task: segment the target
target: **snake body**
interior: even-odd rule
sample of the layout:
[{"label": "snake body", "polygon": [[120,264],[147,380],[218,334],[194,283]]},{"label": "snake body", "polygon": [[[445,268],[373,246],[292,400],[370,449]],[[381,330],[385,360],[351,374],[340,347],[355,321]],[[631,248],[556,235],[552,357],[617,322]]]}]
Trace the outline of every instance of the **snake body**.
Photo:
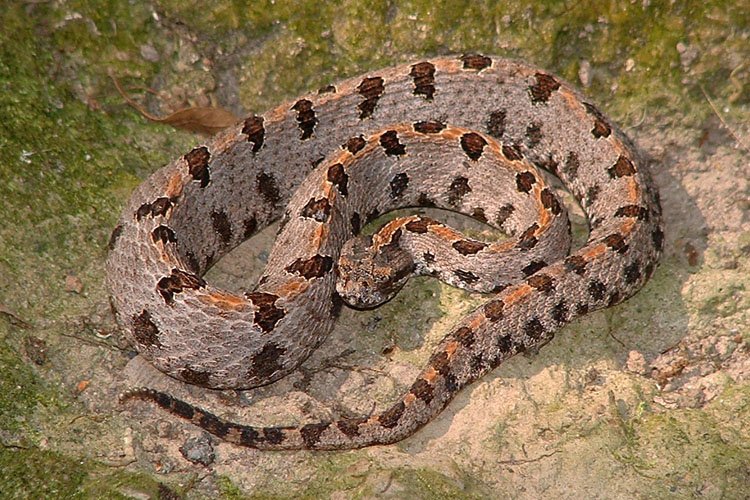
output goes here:
[{"label": "snake body", "polygon": [[[110,240],[107,280],[118,321],[137,350],[161,371],[186,382],[214,388],[249,388],[273,382],[293,370],[326,338],[342,304],[341,296],[362,307],[388,300],[409,273],[433,274],[454,285],[491,293],[485,303],[459,321],[443,339],[420,374],[398,401],[381,413],[298,426],[256,427],[230,422],[163,393],[144,388],[132,389],[124,397],[148,400],[230,442],[260,449],[342,449],[397,442],[413,433],[440,412],[458,391],[518,352],[533,350],[550,341],[556,330],[578,316],[619,303],[638,291],[652,274],[664,246],[659,201],[646,164],[624,135],[592,104],[556,76],[521,62],[475,54],[419,61],[343,81],[259,115],[253,115],[154,173],[133,193]],[[201,278],[209,267],[238,244],[281,217],[282,228],[259,283],[251,293],[237,294],[217,289]],[[368,221],[395,207],[417,205],[437,206],[463,212],[511,234],[509,242],[491,244],[475,241],[433,220],[416,216],[392,222],[363,244],[355,243],[341,256],[341,248]],[[569,227],[561,206],[532,164],[556,174],[590,218],[587,244],[567,256]],[[373,255],[364,275],[372,277],[389,268],[389,256],[407,263],[386,276],[383,294],[359,274],[356,255]]]}]

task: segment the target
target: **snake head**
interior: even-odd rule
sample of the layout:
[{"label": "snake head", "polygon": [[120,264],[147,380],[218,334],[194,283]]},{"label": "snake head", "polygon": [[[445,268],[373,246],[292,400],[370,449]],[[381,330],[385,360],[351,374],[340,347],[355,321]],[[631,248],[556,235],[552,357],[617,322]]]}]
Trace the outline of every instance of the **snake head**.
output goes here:
[{"label": "snake head", "polygon": [[361,235],[347,241],[343,246],[337,268],[337,279],[336,288],[338,293],[347,304],[358,309],[369,309],[374,308],[392,299],[402,288],[414,272],[415,265],[411,255],[399,247],[397,241],[391,244],[379,246],[374,245],[371,236]]}]

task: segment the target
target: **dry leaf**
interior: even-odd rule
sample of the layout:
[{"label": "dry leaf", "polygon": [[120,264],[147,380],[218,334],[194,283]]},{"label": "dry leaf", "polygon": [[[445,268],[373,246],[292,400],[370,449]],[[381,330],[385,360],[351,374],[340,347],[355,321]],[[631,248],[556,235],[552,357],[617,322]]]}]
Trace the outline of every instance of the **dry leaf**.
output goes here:
[{"label": "dry leaf", "polygon": [[238,122],[239,118],[229,111],[218,107],[193,107],[179,110],[165,117],[158,119],[151,117],[146,117],[153,121],[168,124],[174,127],[206,135],[212,135]]},{"label": "dry leaf", "polygon": [[110,75],[116,88],[128,104],[149,120],[154,122],[167,124],[179,129],[182,129],[210,136],[238,122],[240,118],[235,115],[231,112],[221,107],[192,107],[179,110],[165,117],[159,117],[148,113],[145,109],[126,94],[115,77]]}]

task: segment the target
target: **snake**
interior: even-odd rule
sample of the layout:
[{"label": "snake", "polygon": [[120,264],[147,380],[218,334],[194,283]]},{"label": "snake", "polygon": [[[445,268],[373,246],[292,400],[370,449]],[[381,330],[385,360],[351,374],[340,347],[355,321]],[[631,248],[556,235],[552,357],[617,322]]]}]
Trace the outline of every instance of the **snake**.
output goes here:
[{"label": "snake", "polygon": [[[372,308],[391,299],[412,275],[426,275],[485,295],[484,302],[457,321],[433,351],[424,367],[396,402],[381,411],[293,425],[255,426],[230,421],[170,395],[147,387],[136,387],[121,393],[121,400],[146,400],[230,443],[263,450],[335,450],[396,443],[434,419],[461,390],[516,354],[535,352],[575,318],[622,302],[641,289],[654,272],[665,243],[658,192],[643,153],[592,102],[558,76],[521,61],[474,53],[421,60],[347,79],[245,119],[151,174],[132,194],[110,238],[105,276],[117,322],[138,353],[162,372],[181,381],[214,389],[247,389],[271,383],[295,370],[326,338],[346,302],[356,308]],[[262,274],[252,291],[240,293],[216,288],[204,279],[205,272],[227,253],[266,226],[280,219],[279,232]],[[381,215],[400,207],[434,207],[460,212],[508,234],[506,241],[480,241],[422,214],[397,218],[369,236],[361,228]],[[570,223],[562,203],[539,168],[555,176],[585,212],[589,230],[585,245],[570,250]]]}]

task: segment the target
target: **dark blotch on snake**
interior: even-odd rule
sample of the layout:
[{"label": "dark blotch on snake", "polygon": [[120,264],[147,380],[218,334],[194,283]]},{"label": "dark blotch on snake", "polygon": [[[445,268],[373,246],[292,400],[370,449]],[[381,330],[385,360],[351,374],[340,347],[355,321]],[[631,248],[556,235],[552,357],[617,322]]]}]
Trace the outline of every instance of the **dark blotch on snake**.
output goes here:
[{"label": "dark blotch on snake", "polygon": [[479,279],[479,277],[473,273],[469,271],[459,269],[455,269],[454,273],[460,280],[468,284],[476,283]]},{"label": "dark blotch on snake", "polygon": [[428,363],[437,373],[444,377],[451,373],[451,367],[448,353],[442,350],[432,355]]},{"label": "dark blotch on snake", "polygon": [[620,155],[614,166],[611,167],[607,170],[611,178],[619,178],[629,176],[633,176],[636,172],[635,166],[631,160],[624,155]]},{"label": "dark blotch on snake", "polygon": [[345,435],[349,437],[354,437],[360,435],[359,426],[363,424],[367,421],[367,418],[361,417],[355,417],[351,418],[342,418],[336,422],[336,425],[341,432]]},{"label": "dark blotch on snake", "polygon": [[552,92],[558,90],[560,87],[560,83],[552,76],[548,74],[540,72],[535,73],[536,84],[530,86],[529,89],[532,104],[546,103],[551,96]]},{"label": "dark blotch on snake", "polygon": [[227,214],[223,211],[215,211],[211,213],[212,224],[214,231],[218,234],[222,244],[227,244],[231,241],[232,235],[231,223],[230,222]]},{"label": "dark blotch on snake", "polygon": [[413,93],[416,95],[422,95],[429,101],[431,101],[435,92],[435,81],[434,77],[435,73],[435,67],[432,63],[426,62],[420,62],[412,66],[409,74],[412,78],[414,83],[414,89]]},{"label": "dark blotch on snake", "polygon": [[525,193],[529,193],[536,182],[536,177],[532,172],[528,171],[516,173],[516,181],[517,191]]},{"label": "dark blotch on snake", "polygon": [[517,245],[521,250],[529,250],[535,247],[538,242],[538,238],[534,235],[539,228],[538,223],[534,223],[526,229],[519,237]]},{"label": "dark blotch on snake", "polygon": [[453,335],[456,340],[464,347],[469,347],[474,344],[476,338],[476,334],[471,328],[467,327],[459,327]]},{"label": "dark blotch on snake", "polygon": [[484,209],[481,207],[474,207],[470,215],[474,219],[484,223],[488,222]]},{"label": "dark blotch on snake", "polygon": [[545,332],[543,325],[539,319],[535,317],[529,320],[524,326],[524,331],[525,335],[534,340],[541,338]]},{"label": "dark blotch on snake", "polygon": [[528,277],[532,275],[542,268],[547,266],[547,263],[543,261],[533,261],[522,269],[523,274]]},{"label": "dark blotch on snake", "polygon": [[399,142],[398,135],[395,130],[388,130],[381,135],[379,141],[386,154],[390,156],[398,156],[406,154],[405,146]]},{"label": "dark blotch on snake", "polygon": [[304,443],[307,448],[312,448],[319,442],[321,434],[330,426],[329,422],[318,423],[306,424],[299,430]]},{"label": "dark blotch on snake", "polygon": [[618,233],[612,233],[604,238],[602,241],[613,250],[621,254],[627,251],[628,247],[623,236]]},{"label": "dark blotch on snake", "polygon": [[433,134],[438,133],[445,129],[445,125],[441,122],[437,121],[418,121],[413,124],[413,128],[416,132],[424,134]]},{"label": "dark blotch on snake", "polygon": [[270,444],[279,444],[283,442],[285,437],[282,429],[275,427],[264,427],[262,430],[263,434],[263,438]]},{"label": "dark blotch on snake", "polygon": [[152,217],[165,216],[169,209],[173,207],[173,203],[171,199],[166,197],[159,197],[151,203],[151,213]]},{"label": "dark blotch on snake", "polygon": [[437,205],[433,199],[429,197],[426,193],[420,193],[417,201],[417,205],[421,207],[436,207]]},{"label": "dark blotch on snake", "polygon": [[436,225],[440,225],[440,223],[433,219],[425,217],[420,217],[416,219],[408,222],[403,226],[407,231],[418,234],[425,234],[428,230],[429,226]]},{"label": "dark blotch on snake", "polygon": [[515,144],[502,144],[501,150],[504,156],[510,161],[518,161],[523,159],[523,155],[519,146]]},{"label": "dark blotch on snake", "polygon": [[577,153],[573,152],[569,152],[565,162],[564,173],[572,180],[576,179],[578,174],[578,170],[580,167],[580,161]]},{"label": "dark blotch on snake", "polygon": [[298,126],[302,132],[300,138],[301,141],[311,137],[318,122],[315,112],[312,105],[312,102],[306,99],[301,99],[294,104],[291,109],[297,111],[297,115],[296,119],[298,123]]},{"label": "dark blotch on snake", "polygon": [[252,292],[245,295],[255,306],[257,310],[254,315],[254,323],[265,333],[271,332],[274,328],[277,322],[283,318],[286,314],[284,310],[274,304],[279,297],[273,294],[262,292]]},{"label": "dark blotch on snake", "polygon": [[209,382],[210,374],[205,371],[196,370],[188,367],[180,370],[179,375],[180,378],[189,383],[194,385],[205,386]]},{"label": "dark blotch on snake", "polygon": [[579,275],[584,275],[587,262],[583,257],[577,255],[573,255],[566,258],[564,262],[565,269],[569,271],[572,271]]},{"label": "dark blotch on snake", "polygon": [[257,431],[253,427],[242,426],[239,441],[240,444],[247,447],[256,447],[260,437]]},{"label": "dark blotch on snake", "polygon": [[599,301],[603,299],[606,293],[606,286],[600,280],[593,279],[588,283],[588,288],[589,294],[594,300]]},{"label": "dark blotch on snake", "polygon": [[403,414],[405,410],[405,405],[403,401],[400,401],[384,412],[377,419],[384,428],[391,428],[395,427]]},{"label": "dark blotch on snake", "polygon": [[331,204],[327,198],[323,198],[319,199],[311,198],[308,202],[302,209],[300,212],[300,217],[309,218],[315,220],[316,222],[323,223],[327,222],[330,216],[331,208]]},{"label": "dark blotch on snake", "polygon": [[292,273],[297,274],[307,279],[319,278],[323,276],[333,268],[333,259],[329,256],[323,256],[317,254],[308,259],[303,259],[299,258],[293,263],[285,268],[286,271]]},{"label": "dark blotch on snake", "polygon": [[328,167],[327,176],[327,180],[337,187],[339,193],[343,196],[348,196],[348,177],[342,164],[337,163]]},{"label": "dark blotch on snake", "polygon": [[158,225],[152,232],[152,239],[155,243],[160,240],[163,244],[176,242],[176,235],[172,229],[165,225]]},{"label": "dark blotch on snake", "polygon": [[448,203],[456,207],[458,205],[464,196],[472,191],[471,187],[469,185],[467,177],[457,176],[452,182],[448,190]]},{"label": "dark blotch on snake", "polygon": [[540,193],[541,201],[544,207],[550,211],[553,215],[558,215],[563,211],[556,197],[552,191],[548,188],[544,188]]},{"label": "dark blotch on snake", "polygon": [[394,199],[398,198],[406,189],[408,187],[409,179],[408,175],[405,173],[399,173],[392,178],[390,182],[390,197]]},{"label": "dark blotch on snake", "polygon": [[618,208],[614,215],[617,217],[629,217],[644,221],[648,221],[649,215],[648,210],[644,207],[636,205],[626,205]]},{"label": "dark blotch on snake", "polygon": [[600,190],[601,189],[599,185],[591,185],[587,190],[585,195],[584,200],[589,206],[597,201]]},{"label": "dark blotch on snake", "polygon": [[527,139],[526,144],[529,148],[533,148],[537,146],[542,140],[543,136],[541,129],[541,124],[537,123],[532,123],[527,126],[525,134]]},{"label": "dark blotch on snake", "polygon": [[512,215],[515,210],[514,206],[510,205],[511,204],[507,204],[499,208],[495,220],[497,226],[502,227],[509,217]]},{"label": "dark blotch on snake", "polygon": [[366,143],[364,136],[361,135],[349,138],[346,143],[342,145],[342,148],[346,149],[353,155],[355,154],[365,147]]},{"label": "dark blotch on snake", "polygon": [[199,181],[202,188],[206,187],[210,181],[210,175],[208,163],[210,158],[210,154],[208,150],[205,146],[201,146],[194,149],[185,155],[184,158],[188,166],[188,170],[193,179]]},{"label": "dark blotch on snake", "polygon": [[280,362],[279,358],[286,353],[287,349],[272,342],[268,342],[252,358],[251,367],[248,373],[251,377],[262,379],[269,379],[274,373],[283,368],[283,366]]},{"label": "dark blotch on snake", "polygon": [[593,105],[589,103],[583,102],[583,104],[586,110],[594,119],[594,126],[591,131],[592,135],[596,138],[608,137],[611,133],[611,126],[607,122],[602,113]]},{"label": "dark blotch on snake", "polygon": [[640,266],[640,262],[637,260],[625,266],[624,271],[625,282],[628,284],[632,284],[636,282],[640,279],[641,275]]},{"label": "dark blotch on snake", "polygon": [[132,332],[135,339],[140,345],[149,346],[161,347],[162,345],[159,339],[159,331],[157,327],[151,319],[149,311],[143,310],[140,315],[134,315],[132,321]]},{"label": "dark blotch on snake", "polygon": [[479,134],[473,132],[469,132],[461,135],[460,142],[461,146],[467,156],[472,160],[476,161],[481,157],[484,148],[487,144],[487,141]]},{"label": "dark blotch on snake", "polygon": [[487,132],[492,136],[496,138],[500,138],[504,135],[505,129],[505,124],[507,113],[505,110],[497,110],[491,112],[487,120],[486,124]]},{"label": "dark blotch on snake", "polygon": [[350,218],[351,230],[352,235],[358,235],[361,230],[361,217],[358,212],[354,212]]},{"label": "dark blotch on snake", "polygon": [[491,322],[495,322],[499,320],[503,317],[503,311],[505,304],[502,300],[498,299],[493,299],[484,304],[483,309],[484,314]]},{"label": "dark blotch on snake", "polygon": [[253,235],[257,231],[258,224],[257,220],[255,216],[248,217],[243,223],[243,238],[246,239]]},{"label": "dark blotch on snake", "polygon": [[382,77],[372,77],[368,78],[364,78],[357,88],[358,93],[365,99],[356,106],[360,112],[359,118],[363,119],[371,117],[378,102],[384,91],[384,81]]},{"label": "dark blotch on snake", "polygon": [[420,400],[422,400],[425,404],[429,404],[433,397],[433,393],[434,387],[428,382],[422,378],[418,378],[413,384],[410,389],[409,392],[413,395]]},{"label": "dark blotch on snake", "polygon": [[123,230],[123,226],[119,223],[113,230],[110,236],[108,243],[108,248],[110,251],[114,250],[117,241],[122,234]]},{"label": "dark blotch on snake", "polygon": [[550,276],[542,273],[538,273],[531,276],[527,279],[527,283],[534,288],[544,293],[549,293],[555,290],[555,284],[554,279]]},{"label": "dark blotch on snake", "polygon": [[473,240],[458,240],[453,243],[452,247],[462,255],[464,256],[476,254],[487,246],[486,243],[481,242]]},{"label": "dark blotch on snake", "polygon": [[553,320],[560,324],[565,323],[568,319],[568,315],[569,313],[568,308],[564,300],[559,301],[552,309],[552,316]]},{"label": "dark blotch on snake", "polygon": [[252,152],[257,153],[263,145],[265,137],[264,121],[263,117],[253,115],[247,118],[244,122],[243,127],[241,132],[247,136],[247,141],[253,143]]},{"label": "dark blotch on snake", "polygon": [[157,288],[167,304],[172,304],[174,298],[174,294],[183,292],[186,289],[198,289],[206,286],[206,282],[201,278],[196,275],[180,269],[173,268],[170,276],[162,277],[157,284]]},{"label": "dark blotch on snake", "polygon": [[274,176],[265,172],[259,172],[256,177],[256,186],[258,191],[267,203],[271,204],[273,206],[280,201],[281,197],[278,185]]},{"label": "dark blotch on snake", "polygon": [[463,68],[466,69],[479,71],[486,68],[491,66],[492,62],[491,58],[478,54],[467,54],[461,56],[460,59],[463,63]]}]

